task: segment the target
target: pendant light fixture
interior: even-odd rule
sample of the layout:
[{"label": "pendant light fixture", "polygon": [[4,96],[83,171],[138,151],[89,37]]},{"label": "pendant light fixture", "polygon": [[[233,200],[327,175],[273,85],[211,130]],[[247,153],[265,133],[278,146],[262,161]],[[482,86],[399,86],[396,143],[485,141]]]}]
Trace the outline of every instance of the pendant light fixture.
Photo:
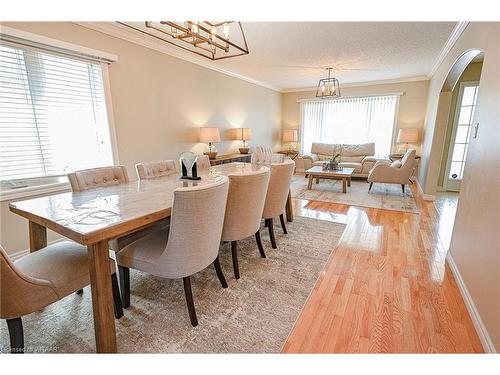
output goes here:
[{"label": "pendant light fixture", "polygon": [[331,77],[331,70],[334,68],[327,68],[328,74],[328,78],[322,79],[319,80],[318,86],[316,94],[316,97],[324,99],[331,99],[340,97],[340,88],[338,79]]}]

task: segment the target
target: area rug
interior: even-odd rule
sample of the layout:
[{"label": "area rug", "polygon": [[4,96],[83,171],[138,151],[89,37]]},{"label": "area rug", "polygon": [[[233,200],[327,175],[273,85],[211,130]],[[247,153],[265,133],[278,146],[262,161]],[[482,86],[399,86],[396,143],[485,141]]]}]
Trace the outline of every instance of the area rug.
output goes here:
[{"label": "area rug", "polygon": [[297,175],[293,177],[291,188],[292,197],[296,198],[336,203],[357,206],[374,208],[398,211],[414,213],[420,213],[410,188],[406,185],[404,197],[402,194],[401,185],[393,184],[374,183],[369,194],[368,193],[369,184],[364,180],[352,180],[351,186],[347,188],[347,193],[342,193],[342,180],[334,180],[322,179],[317,185],[315,180],[311,190],[307,190],[308,179],[301,175]]},{"label": "area rug", "polygon": [[[131,306],[125,310],[125,316],[116,322],[118,352],[125,353],[279,353],[318,277],[343,233],[345,225],[303,217],[296,217],[293,223],[288,224],[289,235],[284,235],[279,225],[275,227],[278,249],[271,249],[268,232],[262,227],[262,236],[267,258],[261,258],[253,238],[241,241],[239,247],[240,279],[236,280],[233,275],[230,246],[226,245],[221,246],[220,259],[229,287],[222,289],[212,266],[192,277],[193,293],[199,324],[196,328],[190,325],[181,280],[163,280],[131,269]],[[95,351],[90,288],[86,287],[82,296],[73,294],[39,312],[23,317],[26,352],[59,352],[82,353]],[[9,352],[7,325],[3,320],[0,324],[0,348],[2,352]]]}]

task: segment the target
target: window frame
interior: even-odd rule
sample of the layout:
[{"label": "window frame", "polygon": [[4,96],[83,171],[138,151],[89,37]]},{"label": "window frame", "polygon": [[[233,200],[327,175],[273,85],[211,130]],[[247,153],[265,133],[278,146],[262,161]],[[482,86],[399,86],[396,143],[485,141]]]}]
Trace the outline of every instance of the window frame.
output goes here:
[{"label": "window frame", "polygon": [[[397,133],[399,129],[398,124],[399,113],[401,96],[403,96],[407,93],[403,92],[394,92],[385,92],[363,95],[357,95],[343,96],[339,98],[332,100],[353,99],[359,99],[377,97],[391,96],[395,96],[396,100],[393,123],[393,130],[392,128],[390,147],[389,153],[392,153],[394,148],[396,145]],[[324,99],[319,99],[315,97],[308,98],[300,98],[296,100],[299,106],[299,136],[300,134],[299,143],[299,148],[301,151],[303,146],[302,144],[304,127],[302,123],[303,115],[303,108],[302,104],[309,102],[324,102]],[[388,158],[389,154],[387,155],[374,155],[377,157],[383,157]],[[304,149],[304,154],[308,154],[311,152]]]},{"label": "window frame", "polygon": [[[112,101],[109,71],[109,65],[118,60],[117,56],[112,54],[65,42],[16,29],[9,27],[2,27],[0,35],[0,40],[4,41],[8,44],[22,48],[32,48],[41,49],[48,53],[64,55],[72,59],[91,60],[99,64],[101,68],[105,103],[106,109],[112,159],[114,165],[119,165],[119,159],[115,125]],[[27,187],[9,188],[0,187],[0,202],[51,193],[70,191],[70,185],[65,175],[57,174],[44,176],[9,180],[9,181],[26,183]],[[62,177],[63,181],[53,182],[56,177]]]}]

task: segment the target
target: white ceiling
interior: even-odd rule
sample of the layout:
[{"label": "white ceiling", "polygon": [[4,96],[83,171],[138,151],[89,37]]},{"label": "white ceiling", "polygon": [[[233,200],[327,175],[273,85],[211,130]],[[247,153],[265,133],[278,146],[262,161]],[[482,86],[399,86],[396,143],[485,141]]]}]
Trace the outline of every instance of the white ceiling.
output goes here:
[{"label": "white ceiling", "polygon": [[283,91],[316,86],[319,79],[326,75],[326,71],[321,68],[334,67],[333,75],[339,79],[341,85],[365,82],[401,80],[416,78],[424,78],[429,74],[457,24],[453,22],[242,22],[251,54],[214,62],[181,49],[156,40],[115,23],[94,23],[85,25],[162,51],[191,61]]}]

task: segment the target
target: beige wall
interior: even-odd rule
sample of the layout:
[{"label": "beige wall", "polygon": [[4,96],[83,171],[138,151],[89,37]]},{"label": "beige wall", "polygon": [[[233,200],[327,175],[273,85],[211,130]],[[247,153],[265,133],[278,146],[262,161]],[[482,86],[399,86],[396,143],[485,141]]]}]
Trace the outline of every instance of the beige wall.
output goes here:
[{"label": "beige wall", "polygon": [[425,138],[423,148],[423,167],[420,173],[420,180],[426,192],[433,193],[429,184],[429,162],[435,162],[439,166],[440,156],[432,153],[432,148],[438,101],[443,84],[455,61],[464,53],[472,49],[484,51],[484,59],[474,121],[480,124],[478,137],[471,139],[459,197],[459,201],[450,248],[450,252],[495,347],[500,350],[500,235],[500,223],[498,214],[500,210],[500,127],[500,31],[500,23],[471,23],[458,40],[431,79],[429,93],[429,101],[426,118]]},{"label": "beige wall", "polygon": [[[109,68],[119,161],[127,167],[131,176],[135,177],[134,166],[136,162],[163,159],[177,159],[180,152],[188,149],[202,154],[206,146],[197,142],[198,126],[218,126],[221,130],[221,138],[226,137],[229,129],[236,127],[252,127],[254,140],[250,141],[251,146],[262,144],[277,147],[280,142],[281,116],[281,93],[270,90],[161,53],[153,50],[70,23],[51,23],[3,23],[4,25],[115,54],[119,58]],[[11,253],[26,249],[28,245],[26,221],[9,212],[7,202],[1,202],[1,244]],[[236,151],[239,145],[237,141],[226,140],[217,145],[220,153]]]},{"label": "beige wall", "polygon": [[[415,82],[408,82],[362,86],[344,87],[341,84],[342,96],[358,96],[400,92],[406,93],[400,99],[396,128],[423,128],[427,101],[427,94],[429,85],[429,81],[417,81]],[[283,129],[298,129],[300,121],[300,112],[298,99],[311,98],[315,97],[316,91],[312,91],[291,92],[283,94],[282,111]],[[397,135],[397,129],[395,134]]]},{"label": "beige wall", "polygon": [[468,65],[460,77],[452,92],[451,104],[448,119],[446,125],[446,131],[443,148],[438,181],[438,186],[442,187],[446,170],[449,150],[450,144],[456,112],[456,108],[457,104],[460,85],[462,82],[479,81],[481,76],[482,62],[476,62]]}]

